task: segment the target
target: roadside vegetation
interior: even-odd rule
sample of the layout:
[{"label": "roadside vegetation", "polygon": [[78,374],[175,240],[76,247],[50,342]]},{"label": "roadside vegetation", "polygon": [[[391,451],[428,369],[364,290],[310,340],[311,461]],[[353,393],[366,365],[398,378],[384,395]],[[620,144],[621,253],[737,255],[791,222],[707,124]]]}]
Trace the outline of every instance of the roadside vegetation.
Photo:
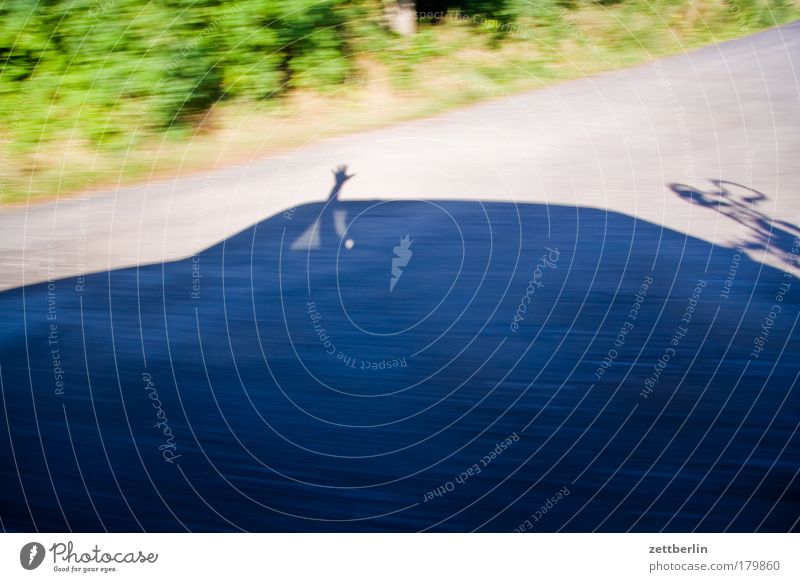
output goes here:
[{"label": "roadside vegetation", "polygon": [[[580,76],[632,65],[645,60],[744,35],[799,17],[799,0],[469,0],[458,2],[375,0],[157,0],[80,0],[54,1],[0,0],[0,204],[16,204],[229,164],[330,136],[439,112],[444,109]],[[398,34],[392,14],[412,8],[414,32]]]}]

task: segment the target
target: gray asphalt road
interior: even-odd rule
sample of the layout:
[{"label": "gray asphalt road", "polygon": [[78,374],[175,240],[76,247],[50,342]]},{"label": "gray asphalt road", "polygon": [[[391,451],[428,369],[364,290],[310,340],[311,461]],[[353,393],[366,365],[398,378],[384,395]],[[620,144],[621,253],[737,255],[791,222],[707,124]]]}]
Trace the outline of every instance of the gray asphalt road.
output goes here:
[{"label": "gray asphalt road", "polygon": [[330,167],[345,162],[358,174],[344,189],[341,199],[452,199],[556,203],[612,209],[719,245],[742,245],[752,258],[787,269],[785,253],[800,215],[800,163],[800,86],[798,82],[800,23],[796,23],[668,59],[515,96],[500,96],[494,101],[410,123],[323,142],[212,173],[114,190],[53,203],[4,210],[1,214],[0,290],[83,273],[186,257],[254,223],[296,205],[324,199],[331,187]]}]

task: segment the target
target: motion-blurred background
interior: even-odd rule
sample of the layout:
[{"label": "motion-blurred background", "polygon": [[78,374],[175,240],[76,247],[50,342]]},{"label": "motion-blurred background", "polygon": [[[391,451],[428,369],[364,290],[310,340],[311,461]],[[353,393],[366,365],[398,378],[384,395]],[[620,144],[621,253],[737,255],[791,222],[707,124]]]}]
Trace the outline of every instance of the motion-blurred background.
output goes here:
[{"label": "motion-blurred background", "polygon": [[467,1],[463,2],[330,1],[108,2],[8,2],[0,5],[0,474],[0,530],[49,531],[796,531],[800,523],[798,391],[800,208],[799,21],[799,3],[780,0]]},{"label": "motion-blurred background", "polygon": [[322,137],[431,113],[484,98],[629,65],[657,56],[679,52],[714,41],[743,36],[798,17],[798,3],[793,0],[418,0],[236,0],[223,2],[214,0],[62,0],[52,1],[4,0],[0,10],[0,203],[17,203],[223,164]]}]

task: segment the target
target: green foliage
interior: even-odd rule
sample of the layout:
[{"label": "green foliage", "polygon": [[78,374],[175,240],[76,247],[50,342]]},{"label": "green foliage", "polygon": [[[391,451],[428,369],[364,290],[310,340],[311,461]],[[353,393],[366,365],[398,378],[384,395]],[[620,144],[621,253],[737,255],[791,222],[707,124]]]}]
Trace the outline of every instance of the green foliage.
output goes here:
[{"label": "green foliage", "polygon": [[[451,46],[439,33],[443,19],[422,22],[416,35],[401,38],[383,27],[382,12],[388,0],[63,0],[2,0],[0,7],[0,133],[7,151],[35,151],[39,144],[67,135],[110,148],[129,148],[137,138],[170,130],[176,135],[201,117],[220,100],[236,99],[250,102],[273,98],[293,89],[328,91],[346,81],[355,68],[357,54],[368,55],[389,68],[393,76],[412,85],[425,63],[445,59],[460,46]],[[651,9],[654,5],[681,3],[675,0],[417,0],[417,11],[463,14],[459,24],[473,46],[496,47],[522,30],[542,59],[557,58],[560,41],[568,37],[588,43],[564,17],[571,11],[601,4],[610,8],[619,1],[623,10]],[[796,9],[791,0],[724,0],[725,19],[744,34],[788,17]],[[491,69],[487,77],[502,79],[513,74]]]},{"label": "green foliage", "polygon": [[735,18],[738,25],[742,28],[747,29],[751,28],[755,29],[773,25],[777,22],[783,21],[789,12],[789,2],[786,0],[726,0],[731,13]]},{"label": "green foliage", "polygon": [[495,19],[505,23],[512,20],[515,14],[515,0],[417,0],[417,11],[423,13],[437,13],[450,11],[457,11],[468,16],[477,16],[482,18]]}]

